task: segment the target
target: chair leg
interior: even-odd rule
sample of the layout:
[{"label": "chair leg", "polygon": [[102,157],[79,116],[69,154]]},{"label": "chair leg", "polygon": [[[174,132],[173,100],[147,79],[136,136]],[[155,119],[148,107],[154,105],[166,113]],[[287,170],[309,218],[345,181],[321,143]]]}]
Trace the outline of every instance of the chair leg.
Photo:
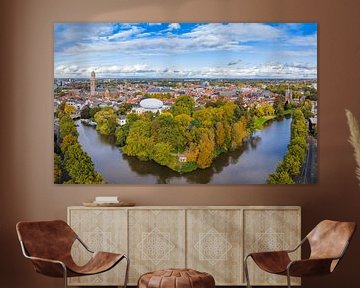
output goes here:
[{"label": "chair leg", "polygon": [[245,276],[247,287],[247,288],[251,288],[249,277],[248,269],[247,260],[250,255],[247,255],[244,259],[244,270]]},{"label": "chair leg", "polygon": [[64,270],[64,274],[63,272],[64,278],[64,288],[67,288],[68,287],[67,282],[67,270],[65,265],[62,265]]},{"label": "chair leg", "polygon": [[129,271],[129,267],[130,261],[128,257],[126,256],[123,257],[126,259],[126,270],[125,275],[124,284],[123,288],[127,288],[128,277]]},{"label": "chair leg", "polygon": [[291,280],[290,276],[289,269],[287,269],[287,280],[288,288],[291,288]]}]

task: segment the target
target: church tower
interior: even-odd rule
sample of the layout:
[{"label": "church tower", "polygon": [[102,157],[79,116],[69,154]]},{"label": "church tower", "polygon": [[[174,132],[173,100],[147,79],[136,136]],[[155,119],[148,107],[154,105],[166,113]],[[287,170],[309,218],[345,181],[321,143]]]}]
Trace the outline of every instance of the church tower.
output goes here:
[{"label": "church tower", "polygon": [[286,91],[285,92],[285,101],[292,102],[293,98],[292,100],[292,89],[291,91],[290,86],[288,83],[288,87]]},{"label": "church tower", "polygon": [[95,96],[96,94],[96,81],[95,72],[93,71],[91,72],[90,83],[90,94],[91,96]]}]

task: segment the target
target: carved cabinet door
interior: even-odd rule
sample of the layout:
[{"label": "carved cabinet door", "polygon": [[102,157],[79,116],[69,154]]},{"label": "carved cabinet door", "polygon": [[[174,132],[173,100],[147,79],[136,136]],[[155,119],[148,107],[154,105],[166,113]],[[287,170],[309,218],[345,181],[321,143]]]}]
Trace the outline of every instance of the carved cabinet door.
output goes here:
[{"label": "carved cabinet door", "polygon": [[147,272],[169,268],[185,268],[185,210],[173,209],[135,209],[129,211],[129,256],[131,260],[131,266],[129,280],[131,284],[136,284],[140,275]]},{"label": "carved cabinet door", "polygon": [[[68,223],[90,249],[94,251],[102,251],[118,253],[127,253],[127,213],[125,209],[101,209],[92,208],[90,209],[81,209],[69,210],[68,217]],[[91,276],[68,278],[69,285],[90,285],[88,286],[122,285],[126,267],[125,261],[121,261],[117,266],[107,272]],[[75,262],[81,265],[86,263],[90,257],[89,252],[85,250],[79,242],[75,242],[72,248],[72,254]]]},{"label": "carved cabinet door", "polygon": [[209,273],[214,276],[216,285],[238,285],[243,282],[242,267],[243,252],[242,251],[242,210],[232,210],[218,209],[214,210],[208,209],[202,210],[187,210],[187,266],[199,271],[204,271]]}]

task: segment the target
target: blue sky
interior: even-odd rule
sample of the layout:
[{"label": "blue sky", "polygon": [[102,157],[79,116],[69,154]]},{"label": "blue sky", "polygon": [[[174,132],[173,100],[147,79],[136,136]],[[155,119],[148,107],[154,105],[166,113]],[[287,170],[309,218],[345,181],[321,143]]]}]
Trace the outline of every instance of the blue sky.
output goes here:
[{"label": "blue sky", "polygon": [[131,77],[152,78],[271,78],[317,78],[317,23],[55,23],[54,28],[54,74],[55,78],[63,77],[68,78],[89,77],[91,71],[95,71],[98,78],[118,77],[123,78]]}]

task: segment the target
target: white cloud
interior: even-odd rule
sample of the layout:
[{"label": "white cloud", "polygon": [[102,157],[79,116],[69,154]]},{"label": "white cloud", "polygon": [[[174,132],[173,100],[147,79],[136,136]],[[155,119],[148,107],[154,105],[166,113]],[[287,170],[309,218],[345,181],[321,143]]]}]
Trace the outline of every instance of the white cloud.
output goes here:
[{"label": "white cloud", "polygon": [[257,41],[264,41],[277,38],[281,36],[282,32],[281,30],[275,27],[259,23],[231,23],[227,24],[219,23],[209,23],[209,24],[197,26],[194,30],[183,35],[191,38],[201,39],[201,41],[224,41],[236,43],[240,42]]},{"label": "white cloud", "polygon": [[96,44],[92,43],[82,43],[65,49],[64,52],[73,54],[80,53],[100,52],[119,51],[123,53],[136,54],[140,51],[142,53],[148,52],[149,53],[179,53],[201,51],[230,50],[228,51],[242,51],[250,48],[250,46],[242,45],[233,41],[225,41],[219,37],[211,36],[207,37],[207,41],[200,37],[183,37],[175,35],[169,38],[162,37],[144,38],[139,34],[137,38],[111,42],[105,41],[98,41]]},{"label": "white cloud", "polygon": [[88,41],[92,39],[97,39],[104,36],[109,35],[113,32],[114,24],[110,23],[100,23],[102,24],[96,23],[73,23],[70,25],[67,23],[56,23],[54,26],[56,36],[55,39],[55,48],[65,45],[69,45],[73,46],[73,43],[80,43],[84,41]]},{"label": "white cloud", "polygon": [[316,46],[317,44],[317,34],[313,34],[311,35],[299,36],[295,36],[289,39],[288,42],[289,44],[301,46]]},{"label": "white cloud", "polygon": [[181,27],[179,23],[170,23],[168,26],[168,30],[170,31],[180,29]]},{"label": "white cloud", "polygon": [[92,70],[100,77],[165,77],[184,78],[195,77],[224,78],[315,78],[317,74],[317,66],[309,63],[289,63],[285,64],[277,63],[265,63],[267,64],[247,67],[236,67],[232,66],[220,67],[203,67],[199,68],[189,67],[183,68],[153,67],[145,64],[125,65],[115,65],[109,66],[80,68],[74,65],[69,66],[63,65],[57,66],[55,69],[55,77],[79,77],[88,78]]},{"label": "white cloud", "polygon": [[[65,53],[75,53],[98,52],[118,50],[127,53],[137,53],[140,49],[143,54],[145,51],[153,53],[154,51],[172,53],[176,52],[181,53],[185,52],[208,51],[242,51],[251,47],[242,43],[250,41],[264,41],[274,39],[280,36],[282,32],[278,28],[258,23],[253,24],[241,23],[232,23],[228,24],[216,23],[210,23],[197,26],[192,31],[180,35],[168,34],[166,38],[163,34],[157,35],[144,33],[140,33],[142,29],[135,26],[128,30],[121,31],[111,36],[101,37],[93,42],[89,43],[80,41],[72,46],[63,49]],[[173,30],[179,28],[180,23],[172,23],[167,26]],[[137,36],[131,40],[125,37]],[[170,30],[166,29],[163,33]],[[106,40],[115,40],[110,42]],[[153,36],[150,38],[146,37]]]},{"label": "white cloud", "polygon": [[111,40],[117,39],[121,40],[126,39],[134,35],[136,35],[142,32],[145,29],[140,28],[136,26],[133,26],[129,28],[131,29],[120,31],[112,35],[106,37],[106,39]]},{"label": "white cloud", "polygon": [[[317,34],[302,36],[297,35],[301,28],[300,24],[294,24],[274,26],[258,23],[218,23],[198,24],[194,26],[191,31],[183,33],[175,33],[175,29],[181,28],[179,23],[169,23],[165,29],[150,29],[146,32],[146,26],[130,23],[126,25],[116,23],[76,24],[55,27],[55,77],[88,77],[92,69],[101,77],[125,77],[129,76],[150,77],[222,77],[245,78],[257,77],[298,78],[309,78],[316,77]],[[262,65],[258,64],[271,59],[293,64],[266,63]],[[305,60],[316,64],[305,67],[301,62]],[[213,65],[222,63],[223,67],[207,67]],[[147,23],[151,26],[167,23]],[[151,66],[136,64],[143,61]],[[240,59],[244,61],[238,66]],[[172,62],[166,67],[166,62]],[[125,65],[111,65],[118,63]],[[199,53],[197,58],[194,53]],[[142,56],[146,56],[142,61]]]},{"label": "white cloud", "polygon": [[317,54],[316,48],[311,50],[288,50],[278,51],[278,55],[281,57],[303,57],[316,56]]}]

